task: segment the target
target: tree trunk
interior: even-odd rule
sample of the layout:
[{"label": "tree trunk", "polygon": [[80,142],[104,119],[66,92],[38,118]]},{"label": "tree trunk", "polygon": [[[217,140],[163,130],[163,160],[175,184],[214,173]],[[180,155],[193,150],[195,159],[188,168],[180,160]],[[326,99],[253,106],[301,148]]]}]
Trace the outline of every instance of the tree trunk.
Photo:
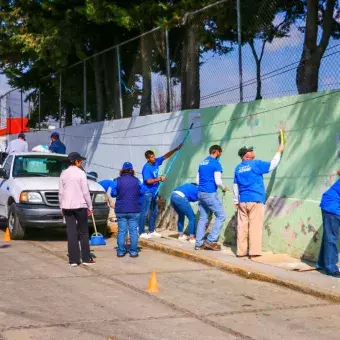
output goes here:
[{"label": "tree trunk", "polygon": [[65,124],[67,126],[72,126],[73,122],[73,105],[67,104],[66,103],[65,110],[66,111]]},{"label": "tree trunk", "polygon": [[307,93],[316,92],[318,91],[319,70],[321,62],[321,57],[316,53],[304,48],[299,65],[297,71],[296,81],[299,94],[303,94]]},{"label": "tree trunk", "polygon": [[140,115],[145,115],[152,114],[152,92],[151,71],[151,67],[152,57],[151,52],[152,52],[149,35],[141,37],[141,45],[142,67],[142,84],[143,82],[142,95],[140,109]]},{"label": "tree trunk", "polygon": [[326,7],[322,12],[322,34],[319,45],[317,45],[318,35],[319,7],[319,0],[307,0],[307,15],[305,35],[303,50],[298,68],[297,67],[296,82],[299,95],[302,94],[319,91],[318,90],[319,71],[322,58],[328,45],[332,30],[333,19],[333,15],[335,4],[335,0],[328,0],[326,3]]},{"label": "tree trunk", "polygon": [[186,26],[185,32],[184,47],[182,51],[182,58],[183,62],[181,76],[181,92],[182,110],[187,109],[196,109],[200,107],[200,70],[199,59],[200,55],[199,50],[199,40],[198,25],[189,20]]},{"label": "tree trunk", "polygon": [[255,100],[260,100],[263,98],[262,95],[262,89],[261,70],[261,64],[264,52],[265,47],[267,40],[263,40],[262,45],[261,51],[259,57],[258,55],[255,48],[254,40],[252,39],[247,43],[249,43],[256,65],[256,76],[257,82],[256,95]]},{"label": "tree trunk", "polygon": [[94,57],[94,73],[95,77],[96,95],[97,118],[97,121],[101,121],[104,120],[104,97],[103,76],[103,71],[101,63],[101,55]]},{"label": "tree trunk", "polygon": [[261,71],[261,61],[256,61],[256,69],[257,85],[256,96],[255,100],[261,100],[262,98],[262,88]]},{"label": "tree trunk", "polygon": [[[117,61],[116,54],[116,50],[112,50],[107,52],[102,55],[104,68],[105,92],[106,96],[107,110],[108,119],[114,119],[119,117],[119,103],[118,84]],[[118,111],[117,108],[117,102],[118,104]]]}]

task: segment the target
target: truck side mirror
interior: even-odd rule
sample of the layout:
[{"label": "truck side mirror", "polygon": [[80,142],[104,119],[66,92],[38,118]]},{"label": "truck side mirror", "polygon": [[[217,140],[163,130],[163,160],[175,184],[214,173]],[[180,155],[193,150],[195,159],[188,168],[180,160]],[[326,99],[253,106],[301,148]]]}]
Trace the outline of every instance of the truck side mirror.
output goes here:
[{"label": "truck side mirror", "polygon": [[0,178],[8,179],[9,177],[5,169],[1,168],[0,169]]}]

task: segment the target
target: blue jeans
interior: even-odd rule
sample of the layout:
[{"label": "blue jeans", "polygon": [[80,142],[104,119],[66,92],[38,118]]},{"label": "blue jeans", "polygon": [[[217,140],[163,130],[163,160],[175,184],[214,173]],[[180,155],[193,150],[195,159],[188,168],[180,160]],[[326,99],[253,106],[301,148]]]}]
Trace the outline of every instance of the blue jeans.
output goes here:
[{"label": "blue jeans", "polygon": [[117,255],[125,255],[127,253],[125,244],[127,232],[129,231],[130,239],[130,247],[129,252],[131,256],[136,256],[138,253],[138,226],[140,217],[140,213],[117,213],[116,215],[118,223],[117,251]]},{"label": "blue jeans", "polygon": [[196,246],[202,246],[204,241],[206,226],[208,224],[210,212],[213,212],[216,218],[211,230],[207,238],[207,242],[212,243],[217,242],[219,238],[222,227],[226,217],[222,203],[217,193],[218,192],[212,193],[198,192],[200,217],[197,226],[196,237]]},{"label": "blue jeans", "polygon": [[154,197],[152,193],[150,192],[145,192],[143,196],[142,203],[142,210],[140,214],[139,234],[141,235],[145,232],[145,228],[146,218],[149,212],[150,212],[149,221],[149,232],[152,233],[155,229],[156,220],[158,212],[157,197]]},{"label": "blue jeans", "polygon": [[183,233],[184,227],[184,220],[186,215],[188,219],[189,220],[188,227],[190,235],[194,235],[195,233],[195,215],[188,199],[184,197],[182,197],[175,193],[172,193],[170,201],[172,206],[178,215],[178,231],[179,233]]},{"label": "blue jeans", "polygon": [[339,272],[339,268],[337,266],[338,260],[338,250],[337,246],[339,229],[340,225],[340,216],[328,212],[322,209],[323,229],[323,235],[321,245],[318,262],[318,267],[325,270],[327,274],[333,274]]}]

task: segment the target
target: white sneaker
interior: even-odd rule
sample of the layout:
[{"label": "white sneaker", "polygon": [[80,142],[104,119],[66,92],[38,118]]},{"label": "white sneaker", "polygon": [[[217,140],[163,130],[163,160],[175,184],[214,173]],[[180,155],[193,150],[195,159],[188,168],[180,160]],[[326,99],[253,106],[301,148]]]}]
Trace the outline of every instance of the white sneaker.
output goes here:
[{"label": "white sneaker", "polygon": [[179,241],[183,242],[187,241],[187,236],[183,234],[184,235],[180,235],[178,238]]},{"label": "white sneaker", "polygon": [[72,267],[78,267],[78,264],[76,263],[70,263],[69,266]]},{"label": "white sneaker", "polygon": [[149,234],[151,238],[152,237],[161,237],[163,236],[159,233],[155,231]]},{"label": "white sneaker", "polygon": [[150,234],[146,233],[142,233],[139,237],[140,238],[146,239],[150,239],[151,238]]},{"label": "white sneaker", "polygon": [[196,243],[196,239],[194,238],[189,238],[189,242],[192,244],[195,244]]}]

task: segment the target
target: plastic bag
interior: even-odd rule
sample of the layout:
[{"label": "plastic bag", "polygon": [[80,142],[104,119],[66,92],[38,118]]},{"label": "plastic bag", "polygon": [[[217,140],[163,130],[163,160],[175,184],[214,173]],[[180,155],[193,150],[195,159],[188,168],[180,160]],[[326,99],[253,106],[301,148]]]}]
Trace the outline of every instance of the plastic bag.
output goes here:
[{"label": "plastic bag", "polygon": [[37,152],[50,153],[49,147],[46,145],[39,145],[35,146],[33,149],[32,147],[32,152]]}]

